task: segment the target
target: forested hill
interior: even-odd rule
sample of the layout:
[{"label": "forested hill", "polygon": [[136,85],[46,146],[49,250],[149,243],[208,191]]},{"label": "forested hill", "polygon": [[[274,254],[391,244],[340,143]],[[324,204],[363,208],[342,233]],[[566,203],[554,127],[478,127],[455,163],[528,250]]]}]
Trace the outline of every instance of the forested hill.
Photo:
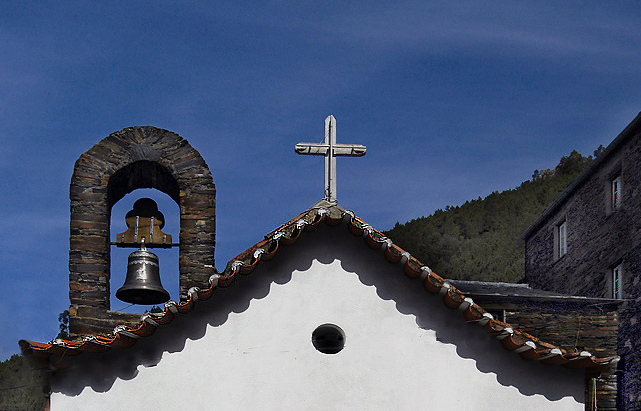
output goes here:
[{"label": "forested hill", "polygon": [[[489,281],[517,282],[523,278],[524,268],[524,244],[516,240],[541,213],[592,161],[592,156],[584,157],[574,150],[569,156],[564,156],[553,170],[535,170],[531,180],[523,182],[518,188],[502,192],[495,192],[483,199],[468,201],[464,205],[438,210],[428,217],[422,217],[403,224],[397,223],[393,229],[384,234],[444,278]],[[601,146],[595,155],[602,151]]]},{"label": "forested hill", "polygon": [[48,371],[44,369],[36,369],[29,363],[27,358],[16,354],[5,361],[0,363],[0,410],[4,411],[17,410],[44,410],[47,402],[46,395],[49,391],[48,378]]}]

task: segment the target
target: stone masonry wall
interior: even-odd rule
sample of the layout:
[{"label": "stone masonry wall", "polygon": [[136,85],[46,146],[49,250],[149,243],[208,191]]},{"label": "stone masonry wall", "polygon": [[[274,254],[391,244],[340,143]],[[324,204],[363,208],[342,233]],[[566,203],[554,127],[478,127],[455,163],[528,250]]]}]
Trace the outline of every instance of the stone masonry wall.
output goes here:
[{"label": "stone masonry wall", "polygon": [[[536,288],[561,292],[567,294],[582,295],[594,297],[608,297],[608,285],[606,279],[606,271],[623,258],[630,243],[621,240],[636,236],[641,242],[641,231],[633,232],[633,225],[629,223],[635,214],[639,215],[639,210],[634,210],[634,200],[629,190],[628,173],[633,172],[623,160],[625,153],[619,152],[603,164],[601,168],[579,188],[575,192],[559,210],[551,215],[547,222],[526,240],[526,278],[530,285]],[[609,180],[617,170],[621,170],[623,175],[623,200],[620,209],[608,214],[606,210],[606,200]],[[555,260],[554,251],[555,244],[554,235],[558,225],[565,220],[567,227],[567,254]]]},{"label": "stone masonry wall", "polygon": [[620,409],[633,410],[641,410],[641,302],[641,294],[638,284],[641,271],[641,246],[631,249],[626,256],[627,262],[625,266],[631,275],[628,282],[633,289],[624,297],[631,298],[623,302],[620,311],[620,328],[618,344],[618,352],[622,359],[621,364],[620,400],[624,405]]},{"label": "stone masonry wall", "polygon": [[214,273],[215,219],[215,188],[210,171],[199,153],[177,134],[149,126],[128,128],[111,134],[83,154],[76,162],[70,186],[71,213],[69,267],[70,303],[70,332],[71,336],[111,332],[116,325],[130,323],[140,316],[109,311],[110,285],[110,216],[112,206],[126,194],[138,188],[154,188],[166,193],[180,206],[179,260],[180,292],[183,298],[191,287],[206,287],[210,276]]},{"label": "stone masonry wall", "polygon": [[[525,255],[525,273],[527,282],[533,287],[575,295],[610,298],[611,291],[610,269],[618,263],[623,263],[623,295],[624,301],[619,311],[619,333],[617,350],[621,358],[619,389],[619,407],[626,409],[641,409],[641,342],[639,338],[641,318],[641,225],[641,137],[638,125],[627,130],[626,138],[604,159],[590,176],[534,231],[526,238]],[[619,172],[622,178],[622,200],[620,208],[612,212],[608,211],[609,183]],[[567,254],[555,260],[554,251],[554,233],[557,225],[565,220],[567,224]]]}]

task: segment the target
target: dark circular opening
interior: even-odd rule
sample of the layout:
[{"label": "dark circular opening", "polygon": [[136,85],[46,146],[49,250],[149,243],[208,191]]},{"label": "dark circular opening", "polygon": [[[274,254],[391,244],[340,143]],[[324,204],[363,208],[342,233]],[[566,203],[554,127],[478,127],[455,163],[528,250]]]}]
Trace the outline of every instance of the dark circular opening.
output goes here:
[{"label": "dark circular opening", "polygon": [[327,354],[335,354],[339,352],[344,348],[345,342],[345,334],[341,328],[332,324],[323,324],[315,329],[312,334],[312,343],[315,348],[322,353]]}]

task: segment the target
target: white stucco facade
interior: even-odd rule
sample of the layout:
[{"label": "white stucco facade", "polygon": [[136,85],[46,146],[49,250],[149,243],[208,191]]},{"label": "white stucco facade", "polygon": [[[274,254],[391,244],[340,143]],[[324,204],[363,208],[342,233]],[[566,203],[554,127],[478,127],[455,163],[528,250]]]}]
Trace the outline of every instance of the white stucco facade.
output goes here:
[{"label": "white stucco facade", "polygon": [[[131,348],[100,355],[83,354],[71,369],[53,376],[51,410],[174,410],[178,409],[209,410],[418,410],[583,410],[583,372],[522,360],[518,355],[506,351],[479,326],[465,323],[460,313],[445,307],[440,297],[426,292],[418,281],[405,277],[399,267],[390,264],[343,228],[323,228],[311,233],[231,287],[216,291],[210,300],[200,303],[196,309]],[[315,328],[324,323],[336,324],[345,332],[345,348],[337,354],[323,354],[312,347],[311,336]]]}]

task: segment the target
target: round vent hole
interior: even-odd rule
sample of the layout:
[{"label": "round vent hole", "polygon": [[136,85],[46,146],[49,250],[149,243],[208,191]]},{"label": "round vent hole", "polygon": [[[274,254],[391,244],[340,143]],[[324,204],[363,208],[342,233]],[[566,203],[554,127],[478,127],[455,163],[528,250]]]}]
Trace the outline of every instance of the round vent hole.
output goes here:
[{"label": "round vent hole", "polygon": [[322,353],[327,354],[335,354],[339,352],[344,348],[345,342],[345,335],[342,329],[336,325],[330,324],[323,324],[315,329],[312,334],[312,343],[315,348]]}]

